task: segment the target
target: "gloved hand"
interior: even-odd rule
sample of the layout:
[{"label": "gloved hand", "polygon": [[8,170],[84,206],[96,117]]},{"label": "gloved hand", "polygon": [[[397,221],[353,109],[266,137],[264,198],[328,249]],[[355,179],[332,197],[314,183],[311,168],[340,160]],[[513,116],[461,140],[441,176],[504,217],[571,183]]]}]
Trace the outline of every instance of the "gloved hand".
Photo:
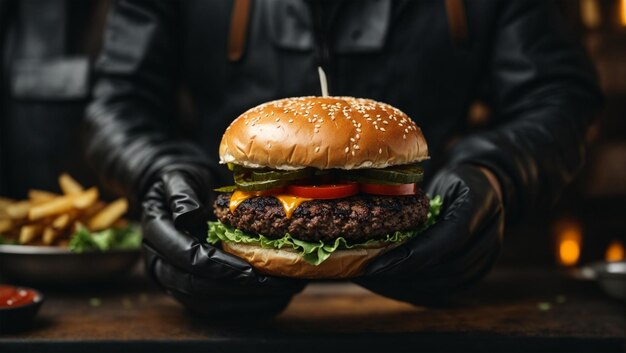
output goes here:
[{"label": "gloved hand", "polygon": [[271,316],[278,313],[287,305],[294,294],[302,290],[305,285],[303,281],[270,277],[257,274],[248,263],[206,243],[208,214],[209,210],[204,204],[209,200],[208,174],[198,167],[188,167],[181,170],[165,172],[148,192],[143,203],[143,214],[142,225],[144,237],[144,251],[147,271],[158,284],[194,313],[202,315],[223,316],[243,315],[253,317]]},{"label": "gloved hand", "polygon": [[430,228],[402,245],[375,259],[368,265],[363,276],[355,279],[355,282],[381,295],[418,304],[431,304],[439,302],[445,295],[476,281],[486,274],[495,260],[499,251],[504,223],[504,211],[496,180],[491,181],[479,166],[465,164],[442,170],[433,179],[425,191],[430,195],[441,195],[443,199],[443,207],[436,223]]}]

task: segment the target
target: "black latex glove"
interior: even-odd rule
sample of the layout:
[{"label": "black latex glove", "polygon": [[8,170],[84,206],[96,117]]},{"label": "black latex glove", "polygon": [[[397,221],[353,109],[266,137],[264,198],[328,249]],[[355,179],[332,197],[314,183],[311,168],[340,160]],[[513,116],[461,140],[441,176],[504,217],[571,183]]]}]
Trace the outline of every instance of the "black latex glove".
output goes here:
[{"label": "black latex glove", "polygon": [[215,316],[224,316],[243,315],[256,317],[273,315],[281,311],[288,303],[293,295],[301,290],[306,285],[304,281],[269,277],[256,274],[249,264],[206,243],[208,210],[203,201],[209,199],[208,175],[197,168],[190,167],[183,171],[171,171],[166,173],[155,183],[146,196],[143,205],[143,216],[142,225],[144,237],[144,246],[147,271],[156,282],[194,313]]},{"label": "black latex glove", "polygon": [[363,276],[355,279],[357,283],[379,294],[393,298],[418,304],[437,303],[447,295],[478,280],[487,273],[498,254],[502,236],[504,221],[504,212],[501,200],[493,186],[479,167],[472,165],[459,165],[439,172],[425,190],[430,195],[441,195],[444,201],[441,213],[433,226],[401,246],[377,258],[369,264]]}]

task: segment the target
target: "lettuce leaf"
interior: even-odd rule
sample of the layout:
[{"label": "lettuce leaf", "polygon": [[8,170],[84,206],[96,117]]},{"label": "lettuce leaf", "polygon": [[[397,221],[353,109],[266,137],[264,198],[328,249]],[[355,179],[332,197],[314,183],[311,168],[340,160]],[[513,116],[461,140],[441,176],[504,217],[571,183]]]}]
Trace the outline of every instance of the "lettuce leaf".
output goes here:
[{"label": "lettuce leaf", "polygon": [[141,235],[136,227],[130,226],[123,228],[112,228],[97,232],[91,232],[83,226],[70,237],[69,247],[71,251],[79,253],[90,251],[100,251],[134,249],[138,249],[141,244]]},{"label": "lettuce leaf", "polygon": [[392,234],[388,234],[385,239],[377,240],[370,240],[363,243],[350,243],[343,237],[336,238],[332,243],[326,243],[320,240],[319,242],[309,242],[294,238],[288,233],[281,238],[277,239],[271,239],[259,234],[253,234],[247,233],[235,228],[225,225],[220,222],[208,222],[209,228],[207,242],[211,244],[216,244],[221,241],[257,245],[266,248],[289,248],[299,252],[305,261],[313,265],[319,265],[324,261],[335,251],[339,249],[348,249],[362,247],[367,247],[382,243],[393,243],[402,242],[415,236],[434,224],[439,213],[443,202],[441,196],[436,196],[431,200],[426,222],[420,229],[402,232],[398,231]]},{"label": "lettuce leaf", "polygon": [[16,240],[11,239],[3,236],[3,235],[0,234],[0,245],[13,245],[17,244]]}]

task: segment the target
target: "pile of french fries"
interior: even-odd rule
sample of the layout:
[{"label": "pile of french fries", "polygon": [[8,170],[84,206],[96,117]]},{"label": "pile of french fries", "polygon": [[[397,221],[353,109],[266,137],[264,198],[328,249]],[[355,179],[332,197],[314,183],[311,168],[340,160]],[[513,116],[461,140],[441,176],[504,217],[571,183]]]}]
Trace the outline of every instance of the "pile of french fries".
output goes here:
[{"label": "pile of french fries", "polygon": [[122,216],[127,212],[128,204],[127,199],[121,198],[107,204],[99,199],[99,190],[95,186],[86,189],[68,174],[62,174],[59,178],[59,184],[62,191],[62,195],[46,191],[30,189],[27,200],[17,201],[0,197],[0,235],[11,240],[17,240],[18,244],[67,246],[70,237],[79,227],[84,227],[91,231],[98,231],[113,227],[123,227],[127,225]]}]

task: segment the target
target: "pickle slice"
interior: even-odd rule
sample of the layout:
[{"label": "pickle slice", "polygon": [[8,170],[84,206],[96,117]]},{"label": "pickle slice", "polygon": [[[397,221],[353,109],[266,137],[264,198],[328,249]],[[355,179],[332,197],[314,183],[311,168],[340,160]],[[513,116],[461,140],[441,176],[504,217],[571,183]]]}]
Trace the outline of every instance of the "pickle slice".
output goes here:
[{"label": "pickle slice", "polygon": [[238,190],[247,191],[261,191],[270,189],[285,185],[287,181],[285,180],[276,180],[274,179],[259,181],[250,180],[245,178],[244,174],[234,174],[234,180]]},{"label": "pickle slice", "polygon": [[219,192],[223,192],[225,193],[229,192],[233,192],[237,190],[238,189],[236,185],[233,185],[229,186],[225,186],[214,189],[214,191]]},{"label": "pickle slice", "polygon": [[275,170],[251,170],[251,177],[252,181],[282,180],[289,180],[304,179],[309,177],[313,175],[313,170],[306,168],[305,169],[291,170],[287,171]]},{"label": "pickle slice", "polygon": [[423,169],[417,166],[411,165],[407,166],[399,166],[382,169],[370,169],[352,170],[344,172],[344,178],[360,182],[386,184],[400,184],[419,183],[423,181]]},{"label": "pickle slice", "polygon": [[408,166],[404,168],[397,168],[375,169],[371,169],[363,170],[363,176],[370,179],[377,180],[383,180],[389,182],[401,184],[418,183],[423,181],[423,169],[418,167],[409,168]]}]

